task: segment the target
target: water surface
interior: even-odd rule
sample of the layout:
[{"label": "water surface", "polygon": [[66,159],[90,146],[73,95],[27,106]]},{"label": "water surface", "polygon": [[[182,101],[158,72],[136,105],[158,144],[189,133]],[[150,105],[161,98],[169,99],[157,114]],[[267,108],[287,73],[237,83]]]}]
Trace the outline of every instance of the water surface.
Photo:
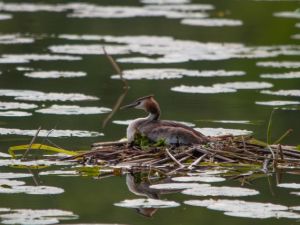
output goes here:
[{"label": "water surface", "polygon": [[[133,182],[135,177],[126,176],[97,179],[100,171],[90,169],[89,173],[79,172],[70,165],[56,165],[47,160],[30,162],[10,159],[6,153],[9,146],[29,143],[38,128],[42,127],[38,141],[58,145],[71,150],[88,150],[92,142],[117,140],[124,137],[127,122],[144,114],[136,110],[118,111],[103,129],[102,124],[123,92],[122,83],[104,55],[103,47],[119,63],[130,86],[124,104],[144,95],[154,94],[161,105],[162,118],[184,122],[209,135],[250,133],[262,140],[266,139],[267,122],[273,108],[277,108],[273,115],[272,140],[276,139],[290,128],[294,131],[284,140],[284,144],[299,145],[300,122],[299,111],[300,86],[299,5],[298,1],[242,1],[162,0],[100,1],[86,0],[80,1],[13,1],[5,0],[0,3],[0,203],[0,224],[93,224],[199,224],[199,220],[204,224],[296,224],[299,220],[299,168],[292,171],[279,171],[280,179],[275,175],[262,177],[242,187],[238,180],[224,180],[222,174],[203,175],[203,171],[199,171],[196,179],[191,176],[168,181],[175,190],[151,189],[148,184]],[[234,187],[236,191],[233,197],[229,191]],[[276,180],[285,184],[277,186]],[[157,199],[158,190],[161,200]]]}]

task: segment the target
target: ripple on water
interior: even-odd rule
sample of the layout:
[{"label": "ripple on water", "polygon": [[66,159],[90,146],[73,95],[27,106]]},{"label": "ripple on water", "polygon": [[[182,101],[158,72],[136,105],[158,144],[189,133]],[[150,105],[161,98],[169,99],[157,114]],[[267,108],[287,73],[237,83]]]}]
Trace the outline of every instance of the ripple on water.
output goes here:
[{"label": "ripple on water", "polygon": [[5,54],[0,56],[0,64],[19,63],[28,63],[32,61],[60,61],[58,60],[70,61],[81,60],[82,58],[78,56],[57,55],[44,54]]},{"label": "ripple on water", "polygon": [[134,199],[126,200],[113,204],[116,206],[128,208],[165,208],[176,207],[180,206],[180,204],[174,201],[169,201],[165,200],[153,199],[150,198],[146,199]]},{"label": "ripple on water", "polygon": [[289,69],[296,68],[300,68],[300,62],[296,61],[265,61],[261,62],[257,62],[256,65],[261,67],[265,67],[282,68],[291,68]]},{"label": "ripple on water", "polygon": [[224,211],[224,214],[227,215],[239,217],[254,218],[261,218],[261,219],[274,217],[275,218],[300,218],[300,214],[288,211],[288,207],[281,205],[274,204],[270,203],[250,202],[239,200],[220,199],[216,200],[212,199],[206,200],[191,200],[183,202],[188,205],[204,207],[214,210],[220,211]]},{"label": "ripple on water", "polygon": [[288,101],[282,100],[279,100],[275,101],[258,101],[254,103],[258,105],[273,106],[279,106],[292,105],[296,105],[300,104],[300,101]]},{"label": "ripple on water", "polygon": [[39,107],[35,104],[32,104],[16,102],[1,102],[0,100],[0,110],[4,110],[17,109],[33,109]]},{"label": "ripple on water", "polygon": [[[165,68],[161,69],[153,68],[148,68],[146,69],[141,69],[127,70],[123,71],[123,77],[128,80],[132,80],[147,79],[151,80],[166,79],[177,79],[181,78],[185,76],[190,77],[218,77],[241,76],[245,75],[245,72],[241,71],[236,71],[214,70],[205,70],[201,71],[195,70],[190,70],[175,68]],[[114,79],[120,79],[120,75],[112,75],[111,78]]]},{"label": "ripple on water", "polygon": [[198,26],[215,27],[232,26],[240,26],[244,23],[243,22],[239,20],[227,19],[220,19],[209,18],[205,19],[184,19],[180,22],[185,25]]},{"label": "ripple on water", "polygon": [[[92,131],[78,130],[59,130],[56,129],[52,130],[40,130],[39,135],[39,137],[47,137],[45,136],[52,137],[96,137],[105,135],[102,133]],[[36,130],[25,130],[14,128],[1,128],[0,126],[0,134],[3,135],[13,135],[30,136],[34,136],[36,132]]]},{"label": "ripple on water", "polygon": [[300,78],[300,71],[295,71],[291,72],[283,73],[267,74],[261,74],[260,76],[261,78],[278,79],[287,79]]},{"label": "ripple on water", "polygon": [[35,101],[81,101],[96,100],[100,99],[98,97],[86,95],[78,93],[56,93],[54,92],[46,93],[38,91],[26,90],[3,89],[2,89],[0,89],[0,96],[14,97],[16,100]]},{"label": "ripple on water", "polygon": [[272,95],[285,96],[289,96],[300,97],[300,90],[282,90],[274,91],[266,90],[262,90],[261,93],[264,94]]},{"label": "ripple on water", "polygon": [[14,209],[7,212],[0,214],[1,222],[4,224],[17,224],[26,225],[28,224],[37,225],[56,224],[60,222],[60,220],[65,220],[76,219],[79,217],[78,216],[69,211],[65,211],[56,209],[44,209],[46,210],[41,209],[37,210],[29,209]]},{"label": "ripple on water", "polygon": [[26,72],[24,75],[24,76],[32,78],[39,78],[43,79],[50,78],[56,79],[54,78],[69,78],[82,77],[86,76],[86,72],[76,71],[34,71],[32,72]]},{"label": "ripple on water", "polygon": [[96,114],[100,114],[107,113],[111,111],[111,109],[103,107],[82,107],[75,105],[52,105],[51,107],[42,109],[36,110],[36,112],[46,114],[50,114],[69,115],[73,115]]}]

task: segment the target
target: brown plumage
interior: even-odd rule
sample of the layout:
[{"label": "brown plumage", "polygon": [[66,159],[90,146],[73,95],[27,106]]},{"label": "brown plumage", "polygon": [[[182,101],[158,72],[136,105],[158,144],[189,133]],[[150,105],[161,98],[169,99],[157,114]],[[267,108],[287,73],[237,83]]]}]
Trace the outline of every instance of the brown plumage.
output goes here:
[{"label": "brown plumage", "polygon": [[127,129],[127,138],[129,142],[133,141],[136,133],[138,132],[148,137],[150,140],[155,141],[162,139],[168,144],[204,144],[210,141],[210,138],[197,131],[192,128],[177,122],[159,119],[161,113],[159,105],[155,100],[153,95],[149,95],[138,99],[132,103],[121,108],[129,108],[133,107],[138,109],[142,109],[150,114],[145,118],[139,118],[132,121],[129,125]]}]

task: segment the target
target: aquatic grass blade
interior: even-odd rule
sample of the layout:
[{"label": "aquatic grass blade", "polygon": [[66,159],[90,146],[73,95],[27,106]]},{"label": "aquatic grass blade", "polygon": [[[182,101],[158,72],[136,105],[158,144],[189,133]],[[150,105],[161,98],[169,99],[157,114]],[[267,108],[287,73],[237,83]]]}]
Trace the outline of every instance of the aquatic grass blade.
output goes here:
[{"label": "aquatic grass blade", "polygon": [[28,145],[23,145],[13,146],[8,149],[8,153],[14,158],[16,158],[15,151],[25,151],[30,147],[31,150],[35,150],[48,151],[60,153],[73,156],[78,154],[77,152],[63,149],[55,147],[42,144],[39,144],[35,143],[37,144],[32,144],[31,146],[27,144]]}]

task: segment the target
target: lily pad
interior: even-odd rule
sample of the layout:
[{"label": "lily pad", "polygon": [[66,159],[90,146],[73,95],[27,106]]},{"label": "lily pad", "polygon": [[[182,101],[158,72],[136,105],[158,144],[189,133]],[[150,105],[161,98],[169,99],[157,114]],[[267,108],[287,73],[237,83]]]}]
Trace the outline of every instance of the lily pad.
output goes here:
[{"label": "lily pad", "polygon": [[89,96],[84,94],[76,93],[59,93],[53,92],[47,93],[38,91],[26,90],[22,90],[4,89],[0,89],[0,96],[14,97],[16,100],[35,101],[84,101],[93,100],[97,100],[100,98],[93,96]]},{"label": "lily pad", "polygon": [[159,184],[155,184],[150,186],[150,188],[164,190],[180,190],[194,188],[209,188],[210,186],[209,184],[205,184],[191,183],[163,183]]},{"label": "lily pad", "polygon": [[221,84],[214,84],[215,87],[227,88],[238,89],[262,89],[269,88],[273,87],[273,84],[266,82],[259,82],[253,81],[250,81],[246,82],[229,82]]},{"label": "lily pad", "polygon": [[196,19],[183,19],[181,22],[181,24],[195,26],[213,27],[233,26],[240,26],[244,23],[243,22],[239,20],[227,19],[208,18],[202,19],[198,19],[198,18]]},{"label": "lily pad", "polygon": [[[56,129],[50,132],[50,130],[40,130],[39,135],[39,137],[93,137],[102,136],[105,134],[93,131],[77,130],[56,130]],[[0,126],[0,134],[3,135],[16,135],[29,136],[33,136],[36,134],[36,130],[24,130],[16,128],[1,128]]]},{"label": "lily pad", "polygon": [[6,14],[0,13],[0,20],[6,20],[11,19],[14,17],[10,14]]},{"label": "lily pad", "polygon": [[0,182],[0,186],[17,186],[24,185],[25,183],[24,181],[12,180],[6,179],[2,179],[1,177]]},{"label": "lily pad", "polygon": [[43,159],[39,160],[23,161],[16,159],[0,159],[0,166],[10,166],[27,167],[29,168],[34,167],[39,167],[56,165],[61,166],[68,165],[72,164],[70,162],[62,161],[54,161]]},{"label": "lily pad", "polygon": [[193,86],[179,85],[181,86],[176,86],[171,88],[171,90],[176,92],[191,93],[211,94],[222,93],[229,93],[236,92],[236,90],[231,88],[222,87],[210,86]]},{"label": "lily pad", "polygon": [[116,206],[128,208],[165,208],[176,207],[180,206],[180,204],[174,201],[169,201],[163,200],[153,199],[147,198],[149,199],[137,199],[125,200],[119,203],[115,203],[114,205]]},{"label": "lily pad", "polygon": [[56,187],[48,186],[33,186],[19,185],[21,186],[2,187],[0,185],[0,193],[4,194],[8,194],[23,193],[33,195],[49,195],[60,194],[64,192],[64,189]]},{"label": "lily pad", "polygon": [[[15,44],[24,44],[33,43],[35,40],[33,38],[27,37],[23,37],[19,34],[7,34],[3,35],[0,35],[0,44],[10,45]],[[1,15],[0,13],[0,17],[1,19]]]},{"label": "lily pad", "polygon": [[198,187],[187,189],[182,191],[183,194],[198,196],[226,196],[235,197],[250,196],[259,194],[259,192],[253,189],[244,188],[236,187],[229,187],[225,186],[217,187],[209,186],[211,187],[204,187],[198,188]]},{"label": "lily pad", "polygon": [[36,110],[36,112],[46,114],[50,114],[69,115],[81,115],[96,114],[100,114],[107,113],[111,111],[111,109],[104,107],[83,107],[75,105],[53,105],[48,108],[44,108],[42,109]]},{"label": "lily pad", "polygon": [[[0,158],[12,158],[10,157],[12,156],[6,153],[0,152]],[[0,159],[0,160],[1,160],[2,159]]]},{"label": "lily pad", "polygon": [[283,73],[269,74],[261,74],[260,76],[261,78],[278,79],[289,79],[300,78],[300,72],[298,71],[294,71],[292,72]]},{"label": "lily pad", "polygon": [[33,114],[31,113],[30,113],[22,111],[0,111],[0,118],[1,116],[4,117],[23,117],[30,116]]},{"label": "lily pad", "polygon": [[4,172],[0,173],[0,179],[12,179],[21,178],[32,177],[32,174],[26,173],[17,173],[9,172],[3,173]]},{"label": "lily pad", "polygon": [[273,218],[271,217],[278,218],[300,218],[300,214],[294,213],[288,211],[288,207],[282,205],[278,205],[270,203],[250,202],[239,200],[234,200],[220,199],[216,200],[211,199],[207,200],[193,200],[185,201],[184,204],[195,206],[206,207],[213,210],[224,211],[224,214],[227,215],[239,217],[254,218]]},{"label": "lily pad", "polygon": [[44,171],[39,173],[39,175],[48,175],[46,176],[51,175],[66,176],[76,176],[78,175],[77,171],[73,170],[52,170],[48,171]]},{"label": "lily pad", "polygon": [[282,90],[274,91],[266,90],[262,90],[261,93],[264,94],[272,95],[285,96],[290,96],[299,97],[300,95],[300,90]]},{"label": "lily pad", "polygon": [[81,57],[77,56],[60,55],[40,54],[5,54],[0,57],[0,64],[4,64],[13,63],[11,64],[20,63],[28,63],[34,61],[70,61],[81,60]]},{"label": "lily pad", "polygon": [[262,61],[264,62],[260,62],[256,63],[257,66],[264,67],[281,68],[300,68],[300,62],[296,61]]},{"label": "lily pad", "polygon": [[276,186],[286,188],[296,189],[300,189],[300,183],[281,183]]},{"label": "lily pad", "polygon": [[[175,68],[170,68],[156,69],[150,68],[152,69],[143,69],[127,70],[123,71],[123,77],[128,80],[134,80],[147,79],[151,80],[166,79],[177,79],[185,77],[222,77],[237,76],[241,76],[245,75],[245,72],[241,71],[236,71],[214,70],[205,70],[201,71],[195,70],[190,70]],[[113,79],[120,79],[120,75],[114,75],[110,77]]]},{"label": "lily pad", "polygon": [[225,178],[212,176],[188,176],[184,177],[176,177],[172,178],[173,181],[180,182],[205,182],[209,183],[216,182],[221,182],[226,180]]},{"label": "lily pad", "polygon": [[39,107],[35,104],[22,103],[16,102],[0,102],[0,110],[4,110],[19,109],[33,109]]},{"label": "lily pad", "polygon": [[28,224],[35,225],[39,225],[54,224],[59,223],[60,220],[65,220],[76,219],[79,217],[78,216],[69,211],[66,211],[55,209],[37,210],[27,209],[14,209],[16,210],[12,210],[9,212],[4,214],[0,214],[1,222],[4,224],[17,224],[28,225]]},{"label": "lily pad", "polygon": [[50,78],[54,79],[59,78],[71,78],[82,77],[86,76],[86,72],[76,71],[34,71],[30,72],[26,72],[24,75],[24,76],[32,78],[48,79]]},{"label": "lily pad", "polygon": [[279,100],[275,101],[258,101],[254,103],[258,105],[274,106],[279,106],[292,105],[296,105],[300,104],[300,101],[290,101],[282,100]]},{"label": "lily pad", "polygon": [[229,135],[238,136],[242,135],[244,136],[252,134],[252,131],[246,130],[235,129],[217,128],[196,128],[194,129],[202,133],[207,136],[216,136]]}]

